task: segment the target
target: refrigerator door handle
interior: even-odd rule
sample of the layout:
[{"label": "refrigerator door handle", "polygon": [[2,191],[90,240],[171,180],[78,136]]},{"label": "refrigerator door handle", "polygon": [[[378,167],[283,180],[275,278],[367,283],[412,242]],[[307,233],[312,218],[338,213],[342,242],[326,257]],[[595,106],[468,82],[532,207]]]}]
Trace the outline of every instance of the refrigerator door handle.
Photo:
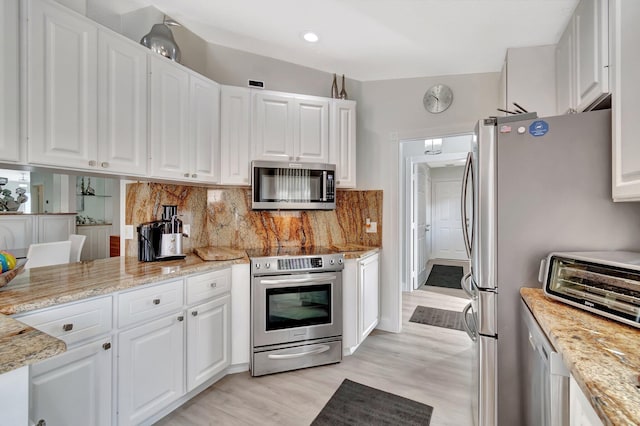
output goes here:
[{"label": "refrigerator door handle", "polygon": [[461,197],[461,215],[463,236],[467,257],[471,258],[471,246],[472,242],[469,233],[467,223],[469,219],[467,216],[467,192],[469,176],[472,175],[473,168],[472,161],[472,152],[469,152],[467,158],[463,174]]},{"label": "refrigerator door handle", "polygon": [[468,322],[468,314],[472,307],[472,303],[471,302],[467,304],[467,306],[462,310],[463,316],[463,325],[468,335],[473,342],[476,342],[478,337],[477,336],[476,332],[472,329]]},{"label": "refrigerator door handle", "polygon": [[472,273],[470,272],[463,276],[461,280],[461,286],[465,293],[472,299],[478,298],[476,297],[478,296],[474,293],[470,284],[467,287],[467,283],[471,282]]}]

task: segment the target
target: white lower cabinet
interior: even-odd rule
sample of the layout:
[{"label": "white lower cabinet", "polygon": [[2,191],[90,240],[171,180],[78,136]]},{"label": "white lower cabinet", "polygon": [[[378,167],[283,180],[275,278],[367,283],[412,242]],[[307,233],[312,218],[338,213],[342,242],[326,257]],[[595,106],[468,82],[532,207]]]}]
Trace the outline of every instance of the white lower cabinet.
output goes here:
[{"label": "white lower cabinet", "polygon": [[231,297],[227,295],[188,309],[187,314],[187,391],[191,391],[228,367],[231,359],[230,310]]},{"label": "white lower cabinet", "polygon": [[379,252],[362,258],[346,260],[343,274],[343,355],[351,355],[377,325],[379,320]]},{"label": "white lower cabinet", "polygon": [[34,424],[45,424],[49,426],[64,425],[64,426],[111,425],[112,402],[112,359],[111,338],[107,337],[69,350],[55,357],[31,366],[30,377],[30,421]]},{"label": "white lower cabinet", "polygon": [[138,424],[150,417],[184,394],[184,313],[178,312],[128,330],[121,332],[118,339],[118,425],[131,425]]},{"label": "white lower cabinet", "polygon": [[597,415],[594,409],[572,375],[570,378],[569,403],[569,426],[601,426],[604,424]]}]

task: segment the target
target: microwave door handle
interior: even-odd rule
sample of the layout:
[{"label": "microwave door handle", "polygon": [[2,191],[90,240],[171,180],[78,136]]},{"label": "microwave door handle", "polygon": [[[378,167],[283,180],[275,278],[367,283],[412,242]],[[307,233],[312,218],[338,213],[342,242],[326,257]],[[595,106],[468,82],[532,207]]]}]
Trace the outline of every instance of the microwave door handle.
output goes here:
[{"label": "microwave door handle", "polygon": [[322,185],[323,189],[322,196],[322,201],[327,201],[327,171],[323,171],[322,174]]},{"label": "microwave door handle", "polygon": [[461,201],[461,215],[463,236],[466,253],[468,258],[472,257],[471,256],[471,241],[470,241],[467,223],[468,218],[467,215],[467,192],[469,176],[472,170],[472,154],[473,153],[469,152],[467,158],[464,169],[462,182]]}]

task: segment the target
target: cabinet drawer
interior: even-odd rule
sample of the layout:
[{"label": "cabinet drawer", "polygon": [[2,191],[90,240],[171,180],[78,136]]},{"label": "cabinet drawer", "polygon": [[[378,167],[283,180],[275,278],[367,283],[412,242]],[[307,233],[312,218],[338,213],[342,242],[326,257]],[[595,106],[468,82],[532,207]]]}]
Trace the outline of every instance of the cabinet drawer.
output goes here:
[{"label": "cabinet drawer", "polygon": [[69,345],[96,336],[110,332],[112,328],[112,298],[107,296],[102,298],[50,308],[20,317],[15,317],[20,321],[50,335],[59,338]]},{"label": "cabinet drawer", "polygon": [[206,273],[195,276],[191,276],[186,279],[187,291],[187,304],[196,303],[226,292],[230,292],[231,280],[231,270],[229,269]]},{"label": "cabinet drawer", "polygon": [[180,309],[183,304],[183,280],[172,281],[146,288],[123,293],[118,296],[118,326],[121,328],[128,325],[154,318],[167,313]]}]

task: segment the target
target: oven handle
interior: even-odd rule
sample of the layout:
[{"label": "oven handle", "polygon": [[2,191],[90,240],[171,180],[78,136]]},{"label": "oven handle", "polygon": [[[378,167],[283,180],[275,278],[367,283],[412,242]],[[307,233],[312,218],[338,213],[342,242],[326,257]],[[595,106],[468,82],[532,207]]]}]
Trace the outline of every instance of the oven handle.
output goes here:
[{"label": "oven handle", "polygon": [[268,355],[268,359],[278,360],[282,360],[298,358],[306,356],[311,355],[319,354],[328,351],[331,347],[328,345],[322,345],[317,348],[309,351],[297,353],[287,354],[272,354]]},{"label": "oven handle", "polygon": [[260,281],[261,284],[274,285],[278,284],[307,283],[327,283],[327,281],[332,281],[338,278],[334,275],[330,276],[325,276],[321,278],[314,278],[292,279],[282,279],[274,280],[264,279]]}]

